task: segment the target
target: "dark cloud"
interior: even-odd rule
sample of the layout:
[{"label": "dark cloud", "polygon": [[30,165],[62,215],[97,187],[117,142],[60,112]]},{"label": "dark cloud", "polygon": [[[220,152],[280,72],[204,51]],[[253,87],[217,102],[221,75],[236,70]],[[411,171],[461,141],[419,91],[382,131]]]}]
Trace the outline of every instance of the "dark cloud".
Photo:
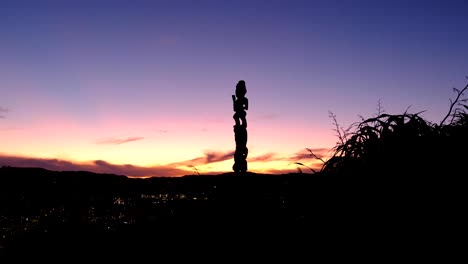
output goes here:
[{"label": "dark cloud", "polygon": [[206,163],[210,163],[222,161],[233,158],[234,152],[235,151],[231,151],[226,153],[216,152],[209,152],[205,153],[206,157]]},{"label": "dark cloud", "polygon": [[79,166],[71,162],[62,160],[54,159],[50,159],[30,158],[26,157],[6,156],[0,156],[0,166],[27,167],[38,167],[56,171],[69,170],[79,170]]},{"label": "dark cloud", "polygon": [[108,172],[120,172],[114,174],[118,174],[130,176],[180,176],[185,175],[192,174],[192,172],[188,170],[184,170],[176,168],[173,166],[150,166],[146,167],[133,165],[129,164],[120,165],[112,164],[102,160],[95,160],[94,163],[94,167],[97,171]]},{"label": "dark cloud", "polygon": [[314,159],[314,160],[319,158],[322,159],[326,159],[326,158],[329,154],[329,149],[322,148],[319,148],[315,149],[307,149],[297,152],[293,155],[290,157],[284,159],[290,161],[309,160]]},{"label": "dark cloud", "polygon": [[170,165],[177,166],[196,166],[223,161],[231,159],[233,159],[234,153],[236,151],[223,152],[209,151],[205,152],[204,157],[200,157],[185,161],[174,163]]},{"label": "dark cloud", "polygon": [[96,144],[104,144],[119,145],[125,143],[136,141],[144,139],[144,137],[129,137],[127,138],[122,139],[116,138],[108,138],[100,139],[96,141]]},{"label": "dark cloud", "polygon": [[46,159],[22,157],[10,156],[0,156],[0,166],[27,167],[38,167],[55,171],[89,171],[97,173],[106,173],[136,177],[161,176],[180,176],[192,174],[192,170],[184,170],[176,168],[173,166],[150,166],[146,167],[127,164],[122,165],[114,164],[101,160],[96,160],[91,162],[81,163],[76,163],[68,161],[56,159]]},{"label": "dark cloud", "polygon": [[310,173],[310,171],[316,172],[321,170],[325,161],[330,157],[330,149],[320,148],[314,149],[306,148],[305,150],[297,152],[292,156],[285,159],[285,160],[293,162],[289,165],[296,166],[297,171],[301,171],[305,172]]},{"label": "dark cloud", "polygon": [[5,108],[0,106],[0,118],[4,118],[5,116],[3,115],[9,111],[7,108]]},{"label": "dark cloud", "polygon": [[268,153],[266,154],[250,158],[249,157],[247,158],[248,162],[258,162],[271,161],[276,160],[276,154],[274,153]]},{"label": "dark cloud", "polygon": [[262,155],[249,158],[248,159],[249,162],[259,162],[280,161],[290,161],[295,162],[299,161],[308,160],[306,161],[318,160],[318,158],[325,159],[329,156],[329,149],[320,148],[318,149],[305,149],[297,152],[290,156],[280,156],[276,153],[267,153]]}]

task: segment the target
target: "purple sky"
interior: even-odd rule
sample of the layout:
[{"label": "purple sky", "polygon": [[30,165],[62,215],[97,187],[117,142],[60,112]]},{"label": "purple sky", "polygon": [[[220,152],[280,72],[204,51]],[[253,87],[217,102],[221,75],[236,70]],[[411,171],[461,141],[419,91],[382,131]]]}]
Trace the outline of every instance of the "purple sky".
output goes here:
[{"label": "purple sky", "polygon": [[[332,111],[344,127],[359,120],[358,115],[373,116],[379,99],[388,114],[401,114],[410,106],[412,112],[427,110],[422,116],[430,121],[439,122],[448,110],[452,87],[463,88],[468,74],[468,1],[225,1],[40,1],[0,1],[0,165],[18,164],[11,161],[20,158],[48,159],[90,164],[104,161],[115,165],[130,164],[144,168],[170,165],[203,159],[213,151],[223,158],[234,149],[232,109],[231,97],[239,80],[246,80],[250,106],[247,116],[249,123],[249,158],[253,159],[251,170],[262,172],[293,169],[290,159],[306,148],[332,148],[336,141],[328,112]],[[197,164],[202,172],[227,171],[233,163],[233,159],[207,160],[206,164]],[[176,167],[182,171],[190,168]]]}]

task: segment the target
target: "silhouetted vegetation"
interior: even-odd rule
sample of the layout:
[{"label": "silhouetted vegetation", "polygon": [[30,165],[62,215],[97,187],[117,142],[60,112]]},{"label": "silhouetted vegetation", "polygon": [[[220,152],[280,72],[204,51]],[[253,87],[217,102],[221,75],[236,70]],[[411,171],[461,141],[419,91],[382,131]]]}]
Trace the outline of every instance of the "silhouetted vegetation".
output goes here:
[{"label": "silhouetted vegetation", "polygon": [[[468,112],[467,99],[463,97],[468,88],[468,84],[463,90],[453,89],[457,94],[455,99],[450,101],[450,107],[447,114],[440,123],[431,123],[420,116],[422,112],[412,113],[406,111],[402,114],[393,115],[384,113],[379,103],[377,116],[370,118],[361,117],[361,121],[353,124],[346,129],[339,126],[335,115],[330,112],[330,116],[333,120],[339,142],[332,150],[333,156],[324,162],[321,172],[331,175],[354,175],[361,174],[369,176],[404,174],[424,176],[437,175],[441,173],[448,174],[460,173],[463,163],[466,162],[468,146]],[[313,152],[309,150],[314,157],[318,158]]]}]

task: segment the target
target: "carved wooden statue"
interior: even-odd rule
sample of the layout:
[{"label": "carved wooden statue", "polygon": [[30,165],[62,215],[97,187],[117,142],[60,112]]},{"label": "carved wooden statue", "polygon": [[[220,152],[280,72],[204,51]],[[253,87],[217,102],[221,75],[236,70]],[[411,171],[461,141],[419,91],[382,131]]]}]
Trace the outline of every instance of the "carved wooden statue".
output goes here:
[{"label": "carved wooden statue", "polygon": [[234,161],[233,170],[237,173],[245,173],[247,170],[247,160],[248,150],[246,146],[247,142],[247,129],[246,110],[248,110],[248,100],[245,96],[247,91],[245,81],[240,80],[236,86],[235,95],[232,95],[233,105],[233,109],[235,113],[233,117],[235,121],[234,129],[236,146],[236,150],[234,156]]}]

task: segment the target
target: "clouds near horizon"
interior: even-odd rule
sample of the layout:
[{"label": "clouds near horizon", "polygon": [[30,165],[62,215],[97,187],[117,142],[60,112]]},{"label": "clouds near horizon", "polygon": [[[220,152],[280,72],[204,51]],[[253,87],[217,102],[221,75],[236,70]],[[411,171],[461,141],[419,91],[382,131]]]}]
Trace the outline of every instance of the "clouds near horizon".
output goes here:
[{"label": "clouds near horizon", "polygon": [[109,144],[110,145],[118,145],[126,143],[141,140],[145,138],[143,137],[130,137],[126,138],[122,138],[124,139],[118,138],[106,138],[100,139],[96,141],[96,144],[105,145]]},{"label": "clouds near horizon", "polygon": [[277,154],[273,153],[268,153],[250,158],[249,157],[247,158],[248,162],[257,162],[270,161],[275,160],[275,158]]},{"label": "clouds near horizon", "polygon": [[37,167],[55,171],[88,171],[98,173],[105,173],[137,177],[160,176],[165,176],[169,177],[174,176],[181,176],[191,174],[191,170],[183,170],[170,165],[140,166],[128,164],[114,164],[101,160],[97,160],[80,163],[57,159],[36,158],[0,155],[0,166],[25,167]]},{"label": "clouds near horizon", "polygon": [[[129,176],[132,177],[155,177],[159,176],[172,177],[188,175],[193,174],[195,166],[201,166],[233,159],[235,150],[224,152],[209,150],[199,157],[184,161],[161,165],[142,166],[129,164],[114,164],[104,160],[94,160],[86,162],[75,162],[61,159],[26,157],[0,154],[0,166],[25,167],[37,167],[55,171],[88,171],[98,173],[104,173]],[[268,153],[248,158],[248,163],[262,163],[277,162],[292,165],[300,163],[307,167],[320,170],[322,163],[310,153],[308,149],[304,149],[295,153],[290,156],[284,156],[277,153]],[[259,170],[265,173],[280,174],[294,172],[296,167],[289,168],[287,166],[283,169],[274,168],[265,170]],[[320,148],[311,150],[316,156],[326,160],[330,153],[328,149]],[[206,174],[222,173],[227,171],[211,171]],[[106,144],[120,144],[110,142]]]},{"label": "clouds near horizon", "polygon": [[[305,149],[297,152],[293,155],[292,156],[287,158],[287,160],[291,161],[308,160],[313,159],[317,159],[316,157],[317,157],[321,159],[326,159],[330,154],[330,149],[323,148],[319,148],[313,149],[307,148]],[[314,155],[312,155],[313,152]]]},{"label": "clouds near horizon", "polygon": [[177,166],[187,166],[189,167],[194,166],[205,165],[211,163],[219,162],[227,160],[232,159],[234,155],[234,150],[226,152],[210,151],[206,151],[202,157],[199,157],[185,161],[173,163],[170,165]]}]

